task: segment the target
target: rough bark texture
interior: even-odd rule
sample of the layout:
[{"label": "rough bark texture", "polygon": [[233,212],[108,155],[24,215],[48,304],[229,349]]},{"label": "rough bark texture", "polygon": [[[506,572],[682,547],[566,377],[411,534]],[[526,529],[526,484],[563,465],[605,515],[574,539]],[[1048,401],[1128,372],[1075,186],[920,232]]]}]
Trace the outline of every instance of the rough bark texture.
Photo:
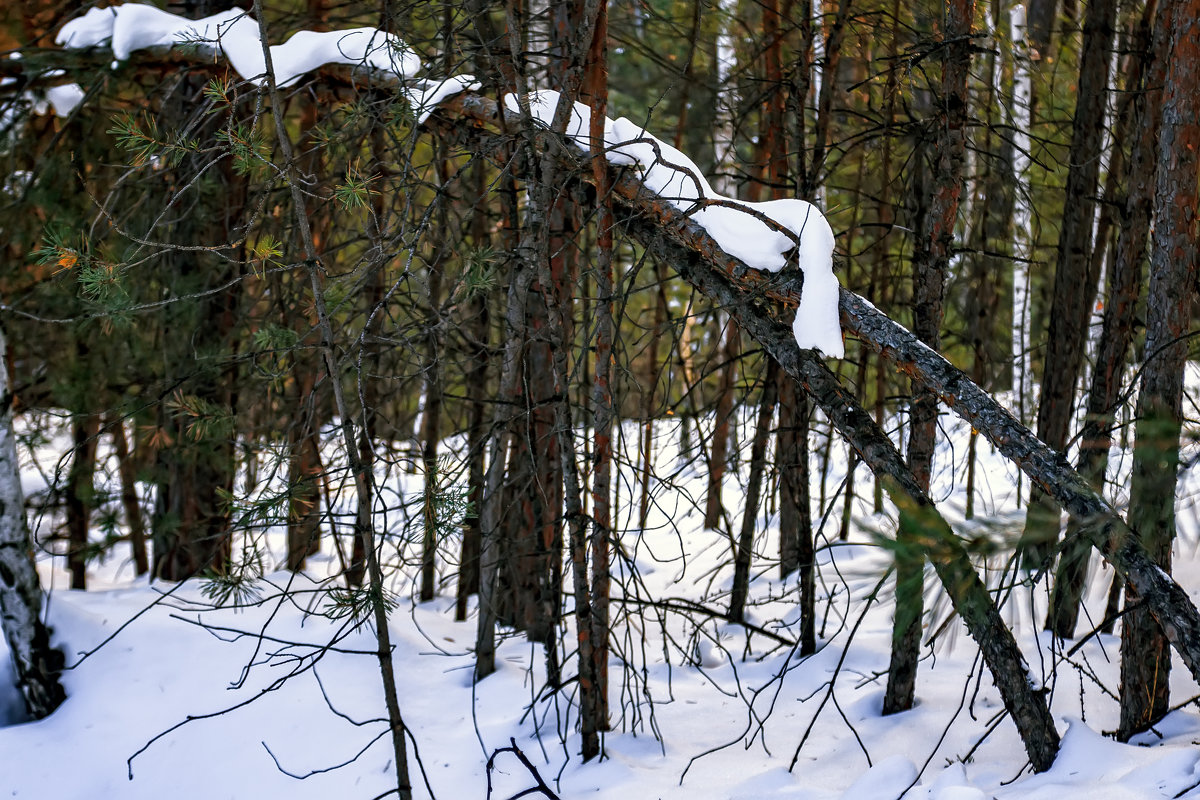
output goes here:
[{"label": "rough bark texture", "polygon": [[[593,683],[581,702],[581,725],[584,733],[583,758],[587,760],[600,754],[599,733],[609,730],[608,676],[610,612],[610,539],[612,535],[611,493],[612,440],[615,412],[611,386],[612,351],[616,328],[613,303],[614,220],[610,196],[610,178],[606,158],[601,147],[608,97],[607,43],[608,39],[607,0],[601,0],[597,7],[584,84],[592,110],[589,126],[592,139],[592,171],[599,200],[595,269],[597,297],[596,318],[595,379],[593,385],[593,451],[592,524],[589,540],[591,562],[588,629],[584,627],[585,620],[579,619],[581,689],[585,674]],[[585,663],[584,635],[588,644],[586,655],[590,663]]]},{"label": "rough bark texture", "polygon": [[[1123,520],[1067,462],[1061,453],[1046,446],[992,397],[934,351],[923,345],[915,336],[855,294],[842,289],[840,305],[844,330],[893,363],[903,373],[918,378],[954,412],[982,433],[1002,453],[1071,514],[1096,522],[1085,535],[1122,576],[1134,583],[1193,675],[1200,679],[1200,615],[1182,588],[1158,569]],[[796,304],[797,290],[775,277],[758,274],[723,252],[697,225],[682,220],[682,215],[627,175],[614,182],[614,194],[624,207],[631,208],[644,224],[653,225],[661,238],[668,239],[717,268],[758,304]],[[497,145],[492,137],[478,138],[485,125],[498,125],[496,105],[479,95],[465,93],[447,102],[430,124],[442,126],[443,135],[456,136],[474,150],[490,150]]]},{"label": "rough bark texture", "polygon": [[62,654],[50,646],[48,630],[40,618],[42,595],[34,561],[33,543],[27,527],[13,424],[12,397],[7,370],[5,334],[0,329],[0,624],[9,647],[16,678],[16,685],[22,696],[27,714],[33,719],[45,718],[60,705],[66,695],[59,681],[59,673],[63,665]]},{"label": "rough bark texture", "polygon": [[[934,350],[940,349],[945,287],[963,182],[967,109],[967,81],[970,64],[970,36],[975,0],[954,0],[946,6],[945,44],[938,107],[934,119],[936,142],[929,205],[922,215],[913,253],[913,332]],[[923,612],[923,558],[919,548],[910,546],[922,533],[906,524],[916,517],[902,517],[896,547],[896,606],[888,681],[883,702],[884,715],[908,710],[913,706]],[[907,458],[908,466],[923,491],[928,492],[936,439],[938,402],[935,395],[914,382]]]},{"label": "rough bark texture", "polygon": [[[1133,53],[1129,90],[1136,93],[1131,113],[1128,108],[1118,121],[1118,131],[1124,130],[1130,113],[1134,118],[1135,140],[1123,174],[1125,190],[1120,229],[1109,277],[1099,342],[1089,391],[1076,468],[1098,491],[1102,491],[1116,414],[1121,403],[1122,379],[1133,340],[1136,307],[1142,284],[1157,164],[1155,154],[1161,111],[1161,90],[1165,72],[1169,34],[1162,25],[1154,26],[1153,45],[1149,31],[1155,3],[1150,2],[1143,17],[1138,38],[1140,43]],[[1056,573],[1046,627],[1062,639],[1074,636],[1091,549],[1086,537],[1080,536],[1080,519],[1069,518],[1062,553]]]},{"label": "rough bark texture", "polygon": [[[1038,437],[1055,449],[1065,449],[1073,411],[1075,390],[1082,367],[1091,309],[1094,301],[1098,276],[1091,272],[1092,235],[1095,218],[1095,203],[1105,122],[1105,101],[1117,0],[1094,0],[1088,3],[1084,27],[1077,102],[1075,112],[1051,310],[1037,421]],[[1057,504],[1036,488],[1031,496],[1022,544],[1029,566],[1042,569],[1053,556],[1059,533],[1061,512]]]},{"label": "rough bark texture", "polygon": [[[1160,20],[1173,39],[1164,88],[1154,205],[1154,225],[1144,366],[1138,400],[1129,521],[1147,552],[1166,573],[1170,572],[1171,548],[1175,533],[1175,493],[1179,461],[1184,366],[1187,358],[1189,317],[1193,298],[1190,291],[1197,277],[1197,181],[1200,174],[1200,99],[1195,88],[1200,84],[1200,0],[1166,0]],[[1126,589],[1127,614],[1122,621],[1121,708],[1118,738],[1123,741],[1157,722],[1169,712],[1169,683],[1170,657],[1167,638],[1149,610],[1139,604],[1142,589],[1136,582]]]}]

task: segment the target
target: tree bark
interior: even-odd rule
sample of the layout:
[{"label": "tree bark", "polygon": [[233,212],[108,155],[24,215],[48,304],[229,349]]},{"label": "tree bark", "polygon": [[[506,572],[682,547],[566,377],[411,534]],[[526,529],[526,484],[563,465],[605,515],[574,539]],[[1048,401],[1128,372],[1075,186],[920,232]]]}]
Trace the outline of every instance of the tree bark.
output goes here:
[{"label": "tree bark", "polygon": [[[1134,338],[1135,312],[1142,284],[1143,264],[1146,256],[1157,162],[1155,152],[1161,115],[1161,90],[1165,75],[1169,32],[1157,24],[1150,33],[1155,3],[1150,2],[1141,23],[1140,46],[1133,50],[1130,91],[1135,92],[1134,110],[1136,138],[1123,174],[1126,192],[1122,205],[1122,219],[1110,274],[1095,367],[1092,373],[1076,469],[1100,492],[1106,474],[1116,412],[1121,404],[1122,379]],[[1076,628],[1091,546],[1080,534],[1081,519],[1069,518],[1045,627],[1063,639],[1072,637]],[[1127,123],[1119,122],[1118,131],[1124,130]]]},{"label": "tree bark", "polygon": [[[1150,556],[1165,573],[1170,573],[1172,543],[1175,535],[1175,507],[1182,414],[1183,379],[1187,355],[1190,312],[1194,299],[1190,290],[1197,277],[1197,209],[1200,168],[1200,100],[1195,89],[1200,83],[1200,0],[1164,0],[1160,22],[1173,38],[1164,85],[1154,204],[1154,221],[1145,356],[1138,402],[1129,516],[1130,525]],[[1167,637],[1149,609],[1140,605],[1138,584],[1126,587],[1126,614],[1122,622],[1120,721],[1118,739],[1123,741],[1154,724],[1168,713],[1170,657]]]},{"label": "tree bark", "polygon": [[[1054,449],[1063,450],[1066,445],[1083,358],[1098,276],[1091,272],[1091,254],[1101,149],[1105,123],[1105,103],[1117,0],[1091,0],[1084,25],[1079,80],[1060,237],[1058,247],[1046,353],[1043,370],[1037,422],[1038,437]],[[1027,566],[1041,570],[1052,560],[1058,539],[1061,513],[1057,504],[1036,488],[1031,495],[1021,546]]]},{"label": "tree bark", "polygon": [[136,490],[136,472],[129,448],[122,418],[114,416],[106,420],[108,430],[113,442],[114,451],[117,458],[119,478],[121,485],[121,500],[135,565],[136,575],[140,577],[149,571],[149,562],[146,548],[144,524],[140,505]]},{"label": "tree bark", "polygon": [[[595,268],[597,292],[595,370],[592,395],[594,443],[593,450],[592,525],[589,540],[591,563],[588,619],[579,618],[580,666],[581,692],[581,726],[583,730],[583,758],[587,760],[600,754],[598,734],[609,729],[608,673],[610,610],[610,541],[612,537],[612,433],[616,411],[611,389],[613,349],[615,335],[613,262],[614,248],[614,223],[607,162],[602,145],[608,98],[608,70],[607,55],[608,23],[607,0],[600,0],[597,7],[583,84],[592,110],[589,125],[593,177],[599,201]],[[656,357],[658,329],[656,325],[651,357]],[[665,312],[665,301],[660,288],[660,309]],[[651,431],[648,418],[645,436],[649,442]],[[574,471],[571,464],[564,464],[569,476]],[[583,686],[585,676],[592,684],[591,688]],[[576,581],[582,579],[576,564]],[[648,392],[653,399],[653,386]],[[573,486],[579,482],[572,476]],[[590,663],[585,663],[585,651]]]},{"label": "tree bark", "polygon": [[94,478],[97,444],[101,420],[98,414],[87,413],[76,416],[72,423],[74,442],[72,460],[66,488],[66,508],[68,535],[67,563],[71,576],[71,589],[86,590],[86,571],[88,556],[88,532],[95,491]]},{"label": "tree bark", "polygon": [[767,445],[778,393],[779,365],[772,359],[768,359],[763,379],[763,387],[751,450],[750,470],[746,495],[742,511],[741,525],[735,555],[735,567],[730,600],[729,619],[740,622],[744,620],[745,608],[749,587],[754,537],[765,469]]},{"label": "tree bark", "polygon": [[[940,348],[945,286],[963,181],[967,111],[967,81],[970,64],[970,35],[975,5],[974,0],[953,0],[947,7],[939,109],[934,119],[937,131],[933,177],[927,213],[923,214],[913,254],[913,332],[934,351]],[[921,532],[907,528],[902,517],[896,545],[896,607],[888,685],[883,702],[884,715],[911,709],[913,702],[922,623],[924,556],[912,545]],[[915,382],[911,411],[907,463],[921,489],[928,494],[936,438],[938,402],[936,396]]]},{"label": "tree bark", "polygon": [[13,424],[13,400],[7,368],[7,346],[4,332],[0,328],[0,625],[10,650],[15,671],[16,685],[23,699],[26,711],[31,719],[41,719],[53,712],[67,696],[58,679],[64,661],[61,652],[51,647],[48,630],[41,618],[42,595],[34,559],[34,546],[27,524]]}]

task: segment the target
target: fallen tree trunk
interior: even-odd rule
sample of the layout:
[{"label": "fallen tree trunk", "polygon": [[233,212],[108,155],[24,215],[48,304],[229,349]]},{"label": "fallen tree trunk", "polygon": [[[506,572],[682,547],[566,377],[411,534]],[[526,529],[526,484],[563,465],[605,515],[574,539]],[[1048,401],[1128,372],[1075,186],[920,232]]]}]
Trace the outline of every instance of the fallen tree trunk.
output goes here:
[{"label": "fallen tree trunk", "polygon": [[[980,648],[1008,712],[1015,722],[1033,767],[1040,772],[1052,766],[1060,741],[1043,693],[1030,682],[1028,668],[1013,637],[960,542],[908,468],[894,444],[813,350],[801,350],[796,344],[789,326],[770,316],[771,305],[760,304],[758,295],[743,292],[720,273],[712,261],[672,240],[660,225],[626,206],[628,230],[657,257],[674,266],[681,276],[729,311],[739,323],[804,389],[871,469],[881,477],[906,526],[914,533],[912,542],[928,557],[962,620]],[[674,225],[698,227],[680,213]]]},{"label": "fallen tree trunk", "polygon": [[[796,306],[802,287],[755,271],[725,253],[703,229],[628,173],[619,173],[611,188],[630,230],[703,292],[732,309],[750,333],[779,360],[787,373],[805,385],[848,441],[885,481],[902,514],[917,518],[927,535],[920,540],[956,606],[978,643],[1022,734],[1036,769],[1048,767],[1059,742],[1042,695],[1029,685],[1021,654],[959,542],[905,467],[893,445],[864,410],[847,394],[814,351],[801,351],[774,315],[782,305]],[[1015,420],[998,402],[900,325],[851,292],[841,290],[841,311],[844,328],[937,396],[984,435],[1073,516],[1085,522],[1082,533],[1127,580],[1134,585],[1193,675],[1200,681],[1200,615],[1183,589],[1156,566],[1120,516],[1069,466],[1062,454],[1049,448]],[[474,153],[484,152],[504,139],[483,129],[504,130],[495,101],[466,91],[446,101],[428,124],[446,136],[467,142]],[[558,137],[544,136],[542,145],[556,149],[566,165],[578,167],[584,155]],[[320,70],[335,93],[340,85],[365,81],[362,73],[335,67]],[[205,59],[179,49],[150,54],[150,59],[199,66]],[[396,82],[372,73],[364,78],[378,87]],[[586,180],[585,170],[575,169],[571,179]],[[23,70],[6,63],[3,73]]]},{"label": "fallen tree trunk", "polygon": [[[1195,678],[1200,679],[1200,615],[1185,591],[1155,565],[1125,522],[1068,463],[1063,454],[1046,446],[985,391],[909,332],[856,294],[843,289],[840,298],[843,327],[936,395],[991,442],[1072,515],[1085,523],[1081,533],[1138,591]],[[613,192],[631,231],[713,299],[739,309],[738,316],[751,334],[770,352],[788,346],[786,327],[770,317],[779,304],[797,305],[802,284],[752,270],[723,251],[703,229],[660,197],[648,191],[632,174],[624,173],[613,184]],[[887,437],[877,440],[868,433],[878,427],[841,388],[812,351],[800,351],[792,344],[785,370],[813,390],[821,388],[820,404],[841,432],[877,473],[886,475],[903,513],[925,512],[931,505],[922,492],[909,492],[911,478]],[[968,586],[979,580],[969,562],[959,561],[960,544],[949,542],[943,520],[926,527],[942,531],[924,539],[930,558],[984,652],[995,673],[1001,662],[1020,662],[1020,655],[1006,654],[1007,645],[995,641],[986,619],[995,608],[988,595],[981,611],[965,599],[974,593]],[[482,126],[499,123],[495,103],[478,95],[465,93],[446,102],[445,118],[465,120],[479,134]],[[580,159],[573,147],[559,142],[551,142],[569,161]],[[1045,748],[1022,729],[1031,756]],[[1020,686],[1004,688],[1015,696],[1026,694]],[[1016,705],[1045,708],[1044,703],[1020,701]],[[1029,721],[1030,728],[1045,730],[1045,722]],[[1001,624],[1001,637],[1011,642],[1011,633]],[[910,501],[916,509],[903,510]]]},{"label": "fallen tree trunk", "polygon": [[[1033,767],[1040,772],[1052,766],[1060,741],[1043,693],[1031,683],[1026,662],[987,589],[976,572],[964,547],[916,480],[893,443],[865,409],[842,386],[815,351],[798,348],[790,327],[773,316],[780,308],[778,291],[767,293],[768,284],[753,281],[746,266],[725,254],[698,224],[643,186],[630,172],[620,172],[611,186],[618,227],[640,241],[655,257],[674,267],[683,278],[721,305],[801,385],[873,471],[882,477],[905,522],[916,532],[914,544],[930,559],[955,608],[979,646],[1008,712],[1015,721]],[[477,124],[497,120],[495,105],[475,95],[462,95],[449,102]],[[462,127],[446,122],[445,134],[456,137],[476,151],[492,146],[493,135],[477,126]],[[564,175],[585,182],[578,151],[548,137],[543,146],[561,148]]]}]

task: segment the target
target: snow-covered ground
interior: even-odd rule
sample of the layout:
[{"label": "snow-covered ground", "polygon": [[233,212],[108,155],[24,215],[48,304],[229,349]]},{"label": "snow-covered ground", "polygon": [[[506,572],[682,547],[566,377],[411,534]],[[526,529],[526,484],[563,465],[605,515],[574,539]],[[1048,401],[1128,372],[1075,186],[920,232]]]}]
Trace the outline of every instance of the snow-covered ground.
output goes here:
[{"label": "snow-covered ground", "polygon": [[[848,543],[836,542],[845,454],[835,442],[825,489],[834,506],[820,538],[819,652],[807,658],[765,636],[703,616],[648,607],[638,601],[689,600],[724,609],[732,576],[727,537],[703,530],[694,499],[702,498],[703,476],[690,467],[678,470],[677,426],[658,424],[658,474],[653,511],[646,530],[625,533],[622,576],[610,676],[613,731],[604,738],[605,759],[581,766],[572,683],[559,694],[543,694],[542,650],[510,635],[498,648],[498,673],[472,686],[474,620],[454,622],[452,580],[431,603],[416,603],[412,566],[394,572],[394,588],[403,600],[391,619],[401,706],[418,748],[412,765],[417,794],[452,800],[487,796],[487,757],[513,739],[562,798],[829,798],[969,800],[984,798],[1200,798],[1200,714],[1186,702],[1200,692],[1178,660],[1171,676],[1174,701],[1183,705],[1152,732],[1125,746],[1103,735],[1117,723],[1118,640],[1098,635],[1069,656],[1041,630],[1045,585],[1008,591],[1004,608],[1036,679],[1049,688],[1064,746],[1052,771],[1034,776],[975,647],[932,581],[916,709],[890,718],[880,716],[891,624],[886,552],[874,542],[892,523],[870,512],[870,476],[859,468],[854,531]],[[213,609],[195,582],[177,586],[135,579],[123,546],[90,573],[91,591],[69,592],[61,563],[42,559],[54,637],[68,655],[67,701],[50,719],[0,728],[0,796],[60,800],[107,798],[375,798],[394,786],[372,635],[316,613],[327,603],[318,580],[338,567],[331,549],[313,561],[309,578],[273,571],[260,582],[260,602],[248,608]],[[978,521],[967,524],[960,515],[967,428],[943,416],[949,438],[939,452],[935,494],[962,535],[1004,543],[1018,532],[1013,471],[981,441]],[[750,622],[792,641],[798,632],[796,579],[778,580],[774,520],[769,520],[759,540]],[[1196,498],[1200,493],[1200,468],[1191,467],[1182,486],[1176,573],[1184,587],[1200,587]],[[494,798],[508,798],[534,782],[512,754],[499,755],[493,776]],[[385,476],[396,497],[416,497],[420,476],[401,473]],[[1102,615],[1107,579],[1099,579],[1088,599],[1093,621]],[[627,520],[637,478],[627,472],[619,490]],[[731,481],[726,506],[736,513],[744,491]],[[994,585],[1006,580],[1001,560],[988,573]],[[628,451],[636,453],[636,428],[624,428]],[[0,692],[0,716],[15,699]],[[748,433],[753,409],[742,411]],[[53,441],[41,454],[52,463]]]}]

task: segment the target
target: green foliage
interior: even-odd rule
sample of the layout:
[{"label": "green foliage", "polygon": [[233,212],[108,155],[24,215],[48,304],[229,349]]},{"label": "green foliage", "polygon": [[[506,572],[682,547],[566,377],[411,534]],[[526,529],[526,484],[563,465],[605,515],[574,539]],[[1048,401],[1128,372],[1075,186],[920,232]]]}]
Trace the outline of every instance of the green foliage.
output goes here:
[{"label": "green foliage", "polygon": [[369,185],[373,178],[364,177],[356,165],[347,170],[344,182],[334,187],[334,197],[346,211],[352,211],[366,209],[370,199],[370,192]]},{"label": "green foliage", "polygon": [[241,558],[231,564],[223,571],[207,570],[203,576],[201,589],[202,595],[218,607],[251,605],[261,600],[262,593],[259,584],[264,571],[264,559],[261,547],[251,546],[249,541],[242,551]]},{"label": "green foliage", "polygon": [[458,288],[459,299],[463,301],[488,295],[496,289],[499,280],[496,270],[498,255],[495,249],[488,245],[466,248],[462,278]]},{"label": "green foliage", "polygon": [[377,608],[382,608],[385,615],[391,613],[399,605],[397,596],[382,587],[369,586],[360,588],[333,588],[326,593],[326,602],[320,613],[330,619],[351,619],[356,627],[371,621]]},{"label": "green foliage", "polygon": [[172,414],[185,420],[185,430],[192,440],[198,442],[205,440],[226,440],[233,437],[236,419],[230,410],[210,400],[191,394],[177,393],[163,403],[165,407]]},{"label": "green foliage", "polygon": [[200,150],[199,140],[186,138],[182,135],[168,136],[159,129],[157,123],[147,115],[136,115],[130,112],[123,112],[114,119],[108,134],[114,136],[119,146],[133,154],[133,166],[143,166],[157,159],[169,167],[177,167],[183,158]]},{"label": "green foliage", "polygon": [[299,342],[299,335],[292,329],[272,323],[267,324],[255,331],[253,337],[256,348],[265,351],[278,352],[291,350]]},{"label": "green foliage", "polygon": [[228,148],[232,158],[233,168],[237,175],[261,179],[266,176],[270,163],[270,148],[261,132],[242,123],[216,133],[216,140]]},{"label": "green foliage", "polygon": [[91,303],[94,311],[106,315],[105,326],[109,329],[116,325],[128,324],[130,320],[127,310],[133,305],[133,300],[123,279],[122,270],[119,265],[94,255],[87,240],[82,239],[77,243],[71,242],[62,230],[51,228],[46,233],[41,245],[32,255],[39,264],[53,266],[57,272],[73,272],[83,297]]},{"label": "green foliage", "polygon": [[233,89],[232,83],[228,80],[223,78],[213,78],[206,85],[202,91],[204,96],[214,103],[208,113],[213,113],[225,110],[232,102],[231,96]]}]

